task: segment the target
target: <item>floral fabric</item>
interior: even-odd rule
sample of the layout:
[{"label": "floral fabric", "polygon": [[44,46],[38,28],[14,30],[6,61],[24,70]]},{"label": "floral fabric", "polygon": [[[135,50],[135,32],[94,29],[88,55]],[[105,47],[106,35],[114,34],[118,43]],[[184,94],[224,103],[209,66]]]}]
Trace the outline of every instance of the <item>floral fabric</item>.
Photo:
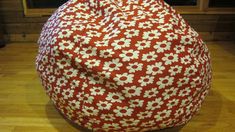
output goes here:
[{"label": "floral fabric", "polygon": [[37,70],[47,93],[59,111],[76,124],[95,131],[115,131],[119,132],[130,131],[142,131],[155,130],[182,125],[188,122],[199,109],[210,87],[211,77],[211,68],[209,54],[208,50],[205,44],[199,36],[184,20],[179,14],[162,0],[69,0],[53,14],[43,28],[39,41],[39,53],[36,60]]}]

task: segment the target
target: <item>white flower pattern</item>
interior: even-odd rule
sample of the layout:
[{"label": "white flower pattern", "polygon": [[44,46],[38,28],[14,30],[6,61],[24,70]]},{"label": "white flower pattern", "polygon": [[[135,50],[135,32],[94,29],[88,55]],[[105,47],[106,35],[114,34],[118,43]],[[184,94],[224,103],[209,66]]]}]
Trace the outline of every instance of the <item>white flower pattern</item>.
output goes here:
[{"label": "white flower pattern", "polygon": [[155,130],[170,127],[174,125],[184,124],[191,119],[200,106],[208,92],[211,82],[211,69],[209,52],[205,44],[199,36],[183,19],[177,12],[162,0],[145,0],[141,1],[129,0],[126,2],[119,0],[114,0],[110,1],[106,0],[98,1],[90,0],[86,1],[72,0],[67,0],[48,20],[42,30],[39,40],[39,52],[36,61],[37,70],[47,93],[57,108],[63,115],[77,124],[95,131],[135,131],[137,132]]}]

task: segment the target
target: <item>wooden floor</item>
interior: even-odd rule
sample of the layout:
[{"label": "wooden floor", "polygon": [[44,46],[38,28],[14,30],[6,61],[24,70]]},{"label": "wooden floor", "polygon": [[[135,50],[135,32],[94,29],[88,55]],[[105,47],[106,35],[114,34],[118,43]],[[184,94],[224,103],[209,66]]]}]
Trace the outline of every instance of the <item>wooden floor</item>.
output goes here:
[{"label": "wooden floor", "polygon": [[[0,49],[0,132],[74,132],[78,130],[65,120],[56,110],[45,94],[45,92],[40,83],[35,70],[35,57],[37,53],[37,44],[17,44],[15,43],[7,45],[7,47]],[[206,99],[200,112],[185,126],[179,131],[182,132],[235,132],[235,42],[209,42],[208,46],[211,52],[213,67],[213,85],[209,95]]]}]

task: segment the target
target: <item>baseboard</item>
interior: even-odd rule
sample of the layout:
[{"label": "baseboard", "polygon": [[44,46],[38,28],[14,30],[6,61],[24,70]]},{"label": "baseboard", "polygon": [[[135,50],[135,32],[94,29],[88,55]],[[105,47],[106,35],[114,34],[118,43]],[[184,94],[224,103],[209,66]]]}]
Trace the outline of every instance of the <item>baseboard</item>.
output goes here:
[{"label": "baseboard", "polygon": [[5,42],[2,40],[0,40],[0,48],[6,47],[5,46]]}]

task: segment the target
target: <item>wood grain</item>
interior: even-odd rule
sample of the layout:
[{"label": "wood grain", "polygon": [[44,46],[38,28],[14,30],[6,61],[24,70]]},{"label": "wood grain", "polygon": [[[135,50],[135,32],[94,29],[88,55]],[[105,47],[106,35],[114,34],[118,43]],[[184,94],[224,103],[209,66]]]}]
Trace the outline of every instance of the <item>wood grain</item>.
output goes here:
[{"label": "wood grain", "polygon": [[[79,131],[76,127],[63,118],[57,111],[49,100],[44,91],[37,76],[35,69],[35,57],[37,53],[37,45],[33,43],[13,43],[8,45],[4,48],[0,49],[0,131],[4,132],[74,132]],[[160,132],[174,132],[178,131],[183,132],[231,132],[235,131],[235,88],[235,42],[209,42],[208,46],[211,52],[213,68],[213,85],[210,92],[198,114],[186,125],[181,129],[177,128],[163,130]]]}]

